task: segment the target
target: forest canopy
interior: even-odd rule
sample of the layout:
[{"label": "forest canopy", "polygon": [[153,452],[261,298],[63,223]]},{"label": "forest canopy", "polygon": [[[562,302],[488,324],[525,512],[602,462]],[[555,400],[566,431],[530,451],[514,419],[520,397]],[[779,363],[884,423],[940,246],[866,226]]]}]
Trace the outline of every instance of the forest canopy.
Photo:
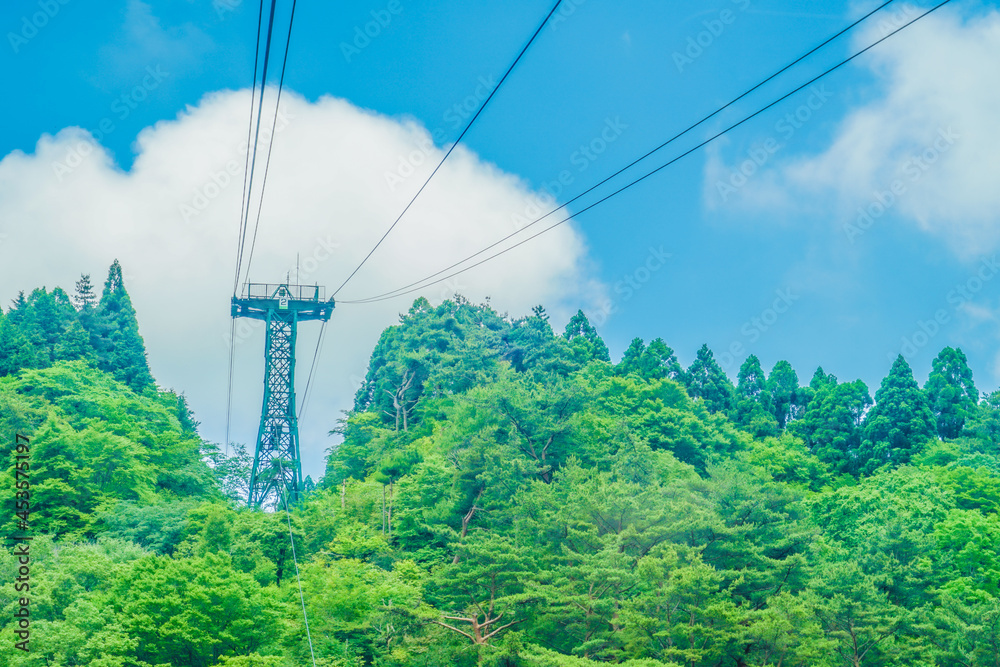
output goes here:
[{"label": "forest canopy", "polygon": [[515,318],[458,297],[436,306],[421,298],[380,336],[350,412],[322,415],[341,442],[330,449],[324,476],[288,514],[245,508],[248,451],[205,441],[183,395],[158,387],[150,373],[135,311],[115,261],[100,294],[84,275],[71,295],[59,288],[22,293],[0,316],[0,423],[6,457],[0,483],[12,499],[14,433],[31,438],[32,516],[31,653],[14,650],[15,561],[9,550],[0,555],[1,665],[202,666],[327,666],[470,666],[581,667],[608,663],[635,667],[1000,665],[1000,392],[981,393],[961,349],[947,347],[937,355],[921,388],[905,358],[898,356],[877,388],[817,370],[802,376],[785,360],[768,369],[751,354],[731,380],[704,345],[685,369],[664,339],[634,339],[617,362],[582,311],[556,332],[543,308]]}]

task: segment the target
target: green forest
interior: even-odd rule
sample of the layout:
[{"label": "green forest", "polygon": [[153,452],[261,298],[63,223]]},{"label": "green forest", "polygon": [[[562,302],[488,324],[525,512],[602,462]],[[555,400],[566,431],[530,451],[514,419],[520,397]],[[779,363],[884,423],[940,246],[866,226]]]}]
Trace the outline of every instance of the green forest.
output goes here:
[{"label": "green forest", "polygon": [[768,372],[752,354],[732,381],[704,345],[685,369],[664,340],[634,340],[617,363],[582,311],[555,332],[542,306],[516,318],[458,297],[436,306],[421,298],[381,335],[348,414],[313,411],[333,435],[325,473],[286,514],[244,507],[253,446],[229,448],[204,440],[183,394],[159,388],[151,375],[137,317],[116,261],[102,287],[83,275],[74,288],[23,292],[0,316],[0,427],[5,536],[15,533],[15,433],[31,438],[31,651],[15,650],[16,560],[8,543],[0,556],[0,665],[128,667],[442,666],[581,667],[612,663],[632,667],[835,667],[1000,665],[1000,391],[980,391],[962,350],[947,347],[935,357],[923,387],[900,355],[877,388],[778,360]]}]

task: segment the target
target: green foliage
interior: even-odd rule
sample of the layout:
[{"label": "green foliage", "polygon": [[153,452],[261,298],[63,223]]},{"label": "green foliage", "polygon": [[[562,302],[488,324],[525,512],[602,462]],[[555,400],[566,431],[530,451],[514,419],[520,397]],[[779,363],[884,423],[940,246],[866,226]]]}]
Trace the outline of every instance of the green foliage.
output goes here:
[{"label": "green foliage", "polygon": [[955,438],[961,434],[966,421],[975,411],[979,400],[979,393],[974,384],[971,370],[968,365],[965,354],[959,349],[945,347],[932,362],[932,369],[924,388],[928,402],[936,418],[937,432],[942,438]]},{"label": "green foliage", "polygon": [[866,417],[862,432],[863,440],[858,456],[860,471],[869,473],[884,465],[897,465],[906,463],[915,451],[919,451],[936,432],[934,417],[928,404],[926,396],[914,380],[912,372],[903,356],[899,355],[875,396],[875,405]]},{"label": "green foliage", "polygon": [[750,355],[741,366],[738,376],[738,383],[735,395],[735,408],[732,415],[733,421],[741,428],[759,438],[777,435],[779,430],[778,422],[774,415],[771,392],[758,358],[754,355]]},{"label": "green foliage", "polygon": [[607,347],[581,309],[570,319],[563,336],[569,342],[574,352],[574,356],[579,363],[585,364],[591,361],[601,361],[610,363],[610,355]]},{"label": "green foliage", "polygon": [[[312,663],[329,667],[585,667],[604,663],[635,667],[991,665],[1000,652],[1000,391],[978,401],[961,351],[942,350],[923,392],[899,358],[873,400],[863,382],[843,382],[819,368],[805,388],[788,362],[777,362],[768,377],[752,354],[741,366],[735,388],[704,346],[686,374],[665,342],[634,339],[617,365],[581,312],[556,336],[542,307],[516,320],[458,298],[434,307],[421,298],[379,339],[354,408],[334,430],[343,440],[330,451],[325,478],[285,515],[243,508],[251,454],[240,445],[227,452],[201,440],[184,395],[156,390],[146,368],[132,308],[114,265],[99,302],[82,278],[73,301],[57,290],[23,294],[0,320],[0,363],[0,428],[32,438],[32,655],[0,653],[0,665],[35,665],[284,667]],[[16,558],[0,552],[0,641],[13,646]],[[113,321],[128,335],[115,338],[104,326]],[[15,480],[6,465],[0,484],[9,489]]]},{"label": "green foliage", "polygon": [[621,361],[616,367],[616,372],[621,375],[637,374],[640,378],[649,381],[663,379],[669,379],[682,382],[684,377],[683,370],[677,360],[672,349],[660,338],[654,339],[647,348],[640,338],[634,338],[625,352]]},{"label": "green foliage", "polygon": [[825,376],[824,381],[817,383],[802,418],[789,424],[789,431],[802,438],[812,453],[821,461],[837,472],[856,474],[862,464],[861,460],[862,424],[872,402],[867,386],[860,380],[847,383],[839,383],[831,376]]},{"label": "green foliage", "polygon": [[727,413],[734,408],[734,389],[731,382],[722,369],[715,360],[713,354],[707,345],[703,345],[698,351],[696,358],[692,363],[685,375],[685,381],[689,395],[693,398],[701,398],[710,412],[722,412]]}]

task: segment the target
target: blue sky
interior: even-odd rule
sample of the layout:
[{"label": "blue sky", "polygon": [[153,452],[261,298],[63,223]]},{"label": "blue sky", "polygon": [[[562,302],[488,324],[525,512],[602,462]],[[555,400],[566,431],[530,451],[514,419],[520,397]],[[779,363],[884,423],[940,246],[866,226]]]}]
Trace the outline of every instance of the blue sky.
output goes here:
[{"label": "blue sky", "polygon": [[[686,366],[707,342],[734,378],[742,358],[754,352],[768,368],[788,358],[805,384],[819,364],[843,380],[863,379],[874,392],[896,353],[904,351],[921,382],[940,348],[955,344],[967,352],[981,391],[1000,386],[998,281],[993,280],[998,225],[996,64],[1000,54],[1000,20],[995,3],[958,0],[852,63],[605,204],[583,214],[564,232],[491,271],[474,270],[451,286],[477,300],[487,295],[516,315],[543,300],[558,327],[579,307],[591,314],[617,359],[633,337],[663,337]],[[244,0],[110,1],[95,6],[75,0],[9,1],[0,12],[0,58],[7,97],[0,147],[0,259],[5,260],[0,299],[40,284],[68,286],[82,271],[101,275],[112,257],[124,256],[156,377],[189,395],[211,438],[220,440],[217,355],[225,362],[224,346],[202,349],[196,365],[183,360],[200,329],[196,320],[162,337],[151,331],[170,281],[190,292],[219,291],[204,307],[220,309],[204,330],[226,329],[228,291],[192,249],[205,241],[178,228],[167,245],[141,247],[133,234],[152,213],[124,204],[109,215],[107,200],[155,199],[158,167],[139,163],[174,145],[174,170],[196,169],[204,157],[186,129],[215,113],[206,100],[220,91],[244,91],[251,85],[257,5]],[[874,7],[872,3],[730,0],[627,3],[569,0],[541,34],[453,156],[483,179],[537,192],[564,175],[560,202],[574,196],[742,92]],[[420,126],[445,146],[461,132],[461,118],[480,101],[551,7],[551,2],[298,2],[285,82],[286,95],[308,118],[290,121],[296,132],[335,133],[330,96],[366,128],[354,150],[309,150],[309,140],[277,135],[275,153],[302,144],[294,161],[274,163],[278,199],[295,189],[281,186],[282,171],[308,170],[318,184],[350,173],[368,145]],[[400,223],[426,242],[411,265],[377,253],[339,296],[356,299],[408,283],[511,231],[507,226],[468,226],[469,204],[424,233],[419,215]],[[654,167],[813,77],[932,3],[892,3],[883,13],[650,159]],[[313,433],[316,444],[348,399],[379,329],[408,307],[410,295],[371,316],[354,346],[328,342],[323,349],[328,374],[354,377],[319,391]],[[383,215],[315,223],[310,239],[331,231],[343,256],[316,275],[331,287],[339,284],[399,211],[394,198]],[[287,266],[308,244],[281,246],[279,234],[296,235],[295,196],[264,217],[263,267]],[[52,168],[82,129],[100,146],[94,181],[74,191]],[[356,190],[386,200],[384,174],[394,171],[405,151],[387,157]],[[238,197],[211,239],[235,253]],[[256,342],[246,348],[246,420],[253,425]],[[473,187],[457,176],[427,198],[454,204]],[[335,314],[339,336],[349,338],[362,306],[341,306]],[[245,133],[248,105],[242,113],[218,112],[218,126]],[[289,2],[278,2],[276,54],[283,49]],[[87,220],[120,215],[120,224],[87,233]],[[311,448],[306,470],[316,474],[325,441]],[[49,215],[44,239],[22,230]],[[235,265],[215,255],[222,275]],[[280,246],[284,255],[269,260],[264,253]],[[262,268],[254,280],[275,279]],[[154,258],[170,268],[156,274]],[[301,357],[313,349],[304,336]]]}]

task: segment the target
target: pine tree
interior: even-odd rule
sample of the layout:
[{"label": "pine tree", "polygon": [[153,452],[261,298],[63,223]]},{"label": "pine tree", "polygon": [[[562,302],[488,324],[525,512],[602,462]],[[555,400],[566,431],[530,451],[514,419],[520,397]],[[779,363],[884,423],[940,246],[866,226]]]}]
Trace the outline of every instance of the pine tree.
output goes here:
[{"label": "pine tree", "polygon": [[97,306],[91,332],[91,340],[97,353],[99,368],[108,372],[137,392],[154,385],[148,365],[144,343],[139,331],[135,311],[125,287],[120,263],[116,259],[110,268],[100,301]]},{"label": "pine tree", "polygon": [[770,395],[767,390],[766,379],[758,358],[751,354],[740,367],[737,385],[733,421],[741,428],[759,437],[775,436],[778,431],[777,423],[771,413],[770,404]]},{"label": "pine tree", "polygon": [[802,409],[800,402],[798,378],[796,373],[788,361],[782,360],[775,364],[767,380],[767,390],[769,397],[771,410],[780,429],[784,429],[791,420],[801,417]]},{"label": "pine tree", "polygon": [[929,404],[935,416],[938,434],[941,438],[950,439],[958,437],[962,432],[966,419],[975,413],[979,397],[979,392],[974,383],[971,369],[969,368],[966,356],[960,349],[945,347],[932,362],[932,371],[924,387]]},{"label": "pine tree", "polygon": [[90,279],[90,274],[82,274],[80,280],[77,281],[75,286],[76,290],[74,295],[73,300],[77,308],[82,311],[93,308],[96,298]]},{"label": "pine tree", "polygon": [[642,362],[642,357],[646,347],[642,339],[638,337],[632,339],[621,360],[615,367],[616,373],[622,376],[626,376],[632,373],[641,374]]},{"label": "pine tree", "polygon": [[666,379],[682,381],[683,377],[683,370],[676,358],[672,349],[660,338],[654,339],[647,348],[641,338],[634,338],[625,352],[621,361],[616,367],[616,373],[623,376],[633,373],[648,381]]},{"label": "pine tree", "polygon": [[801,418],[788,424],[789,432],[801,438],[815,456],[838,472],[856,474],[859,467],[859,452],[862,440],[861,427],[864,418],[872,402],[867,386],[860,380],[838,384],[828,375],[821,373],[817,391],[809,388],[813,393],[808,406]]},{"label": "pine tree", "polygon": [[578,313],[571,318],[566,327],[564,337],[574,348],[579,350],[584,362],[591,360],[610,362],[610,355],[607,347],[582,310],[578,310]]},{"label": "pine tree", "polygon": [[886,464],[902,464],[908,462],[912,454],[937,434],[934,418],[925,395],[916,382],[910,367],[903,357],[899,355],[875,395],[875,405],[866,418],[863,428],[863,441],[859,457],[860,471],[867,474]]},{"label": "pine tree", "polygon": [[699,350],[694,360],[688,370],[685,378],[689,395],[693,398],[702,398],[709,412],[730,412],[734,405],[734,389],[731,382],[723,370],[715,360],[713,354],[705,343]]}]

